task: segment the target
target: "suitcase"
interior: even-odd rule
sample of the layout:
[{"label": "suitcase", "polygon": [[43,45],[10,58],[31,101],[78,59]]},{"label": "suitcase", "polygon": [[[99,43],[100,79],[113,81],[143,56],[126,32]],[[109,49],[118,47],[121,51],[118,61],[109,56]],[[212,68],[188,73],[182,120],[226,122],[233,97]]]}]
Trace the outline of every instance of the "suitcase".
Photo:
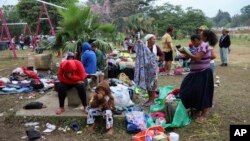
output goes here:
[{"label": "suitcase", "polygon": [[165,110],[166,116],[165,115],[166,119],[167,124],[168,123],[172,123],[176,109],[178,105],[178,101],[173,101],[169,102],[165,102],[165,108],[166,106]]}]

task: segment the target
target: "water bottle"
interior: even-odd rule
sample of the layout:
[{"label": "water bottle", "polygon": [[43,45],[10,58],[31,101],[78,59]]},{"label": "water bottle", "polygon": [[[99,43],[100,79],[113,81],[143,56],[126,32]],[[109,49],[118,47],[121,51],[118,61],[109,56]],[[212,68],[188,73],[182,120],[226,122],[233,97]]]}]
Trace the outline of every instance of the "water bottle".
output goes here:
[{"label": "water bottle", "polygon": [[169,140],[172,141],[179,141],[179,134],[178,134],[174,132],[170,132]]},{"label": "water bottle", "polygon": [[179,59],[180,66],[183,67],[183,59]]}]

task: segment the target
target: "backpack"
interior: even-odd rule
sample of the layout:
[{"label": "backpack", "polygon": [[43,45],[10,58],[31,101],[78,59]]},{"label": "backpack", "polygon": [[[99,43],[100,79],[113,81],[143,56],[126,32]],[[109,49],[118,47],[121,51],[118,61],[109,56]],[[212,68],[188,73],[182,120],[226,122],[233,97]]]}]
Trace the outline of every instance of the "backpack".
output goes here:
[{"label": "backpack", "polygon": [[39,102],[31,102],[27,104],[22,108],[27,109],[40,109],[45,108],[45,105],[43,103]]},{"label": "backpack", "polygon": [[40,79],[32,79],[30,84],[33,88],[34,89],[40,89],[44,88],[44,84],[42,83]]},{"label": "backpack", "polygon": [[126,127],[127,133],[137,133],[139,132],[147,129],[146,123],[147,119],[148,116],[142,111],[128,111],[130,112],[126,112],[125,115],[126,121],[125,119],[126,123]]},{"label": "backpack", "polygon": [[32,141],[36,140],[40,138],[41,138],[41,134],[37,131],[33,129],[29,129],[31,130],[26,130],[26,134],[27,134],[29,140]]}]

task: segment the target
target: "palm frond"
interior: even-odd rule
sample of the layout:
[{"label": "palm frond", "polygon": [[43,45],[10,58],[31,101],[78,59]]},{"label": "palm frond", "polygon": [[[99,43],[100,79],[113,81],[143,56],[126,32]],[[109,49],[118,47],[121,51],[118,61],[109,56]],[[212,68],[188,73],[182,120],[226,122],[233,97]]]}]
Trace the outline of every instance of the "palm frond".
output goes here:
[{"label": "palm frond", "polygon": [[100,50],[104,53],[109,53],[107,52],[112,51],[112,45],[109,43],[99,39],[97,39],[97,40],[93,42],[99,50]]}]

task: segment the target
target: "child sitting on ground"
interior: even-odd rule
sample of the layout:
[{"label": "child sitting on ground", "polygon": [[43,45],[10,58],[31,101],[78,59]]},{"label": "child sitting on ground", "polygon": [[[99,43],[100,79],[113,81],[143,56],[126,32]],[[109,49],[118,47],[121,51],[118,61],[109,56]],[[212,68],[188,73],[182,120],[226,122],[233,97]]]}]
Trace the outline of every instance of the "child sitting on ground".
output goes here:
[{"label": "child sitting on ground", "polygon": [[90,101],[89,106],[87,110],[88,115],[87,118],[87,124],[92,126],[90,126],[90,128],[92,131],[95,126],[95,118],[98,116],[104,116],[102,117],[106,119],[106,125],[107,133],[108,135],[112,135],[113,131],[112,129],[113,125],[113,121],[112,112],[115,108],[114,105],[114,99],[112,95],[111,96],[111,91],[109,85],[107,81],[103,81],[96,87],[95,91],[95,95],[94,93],[93,96]]}]

